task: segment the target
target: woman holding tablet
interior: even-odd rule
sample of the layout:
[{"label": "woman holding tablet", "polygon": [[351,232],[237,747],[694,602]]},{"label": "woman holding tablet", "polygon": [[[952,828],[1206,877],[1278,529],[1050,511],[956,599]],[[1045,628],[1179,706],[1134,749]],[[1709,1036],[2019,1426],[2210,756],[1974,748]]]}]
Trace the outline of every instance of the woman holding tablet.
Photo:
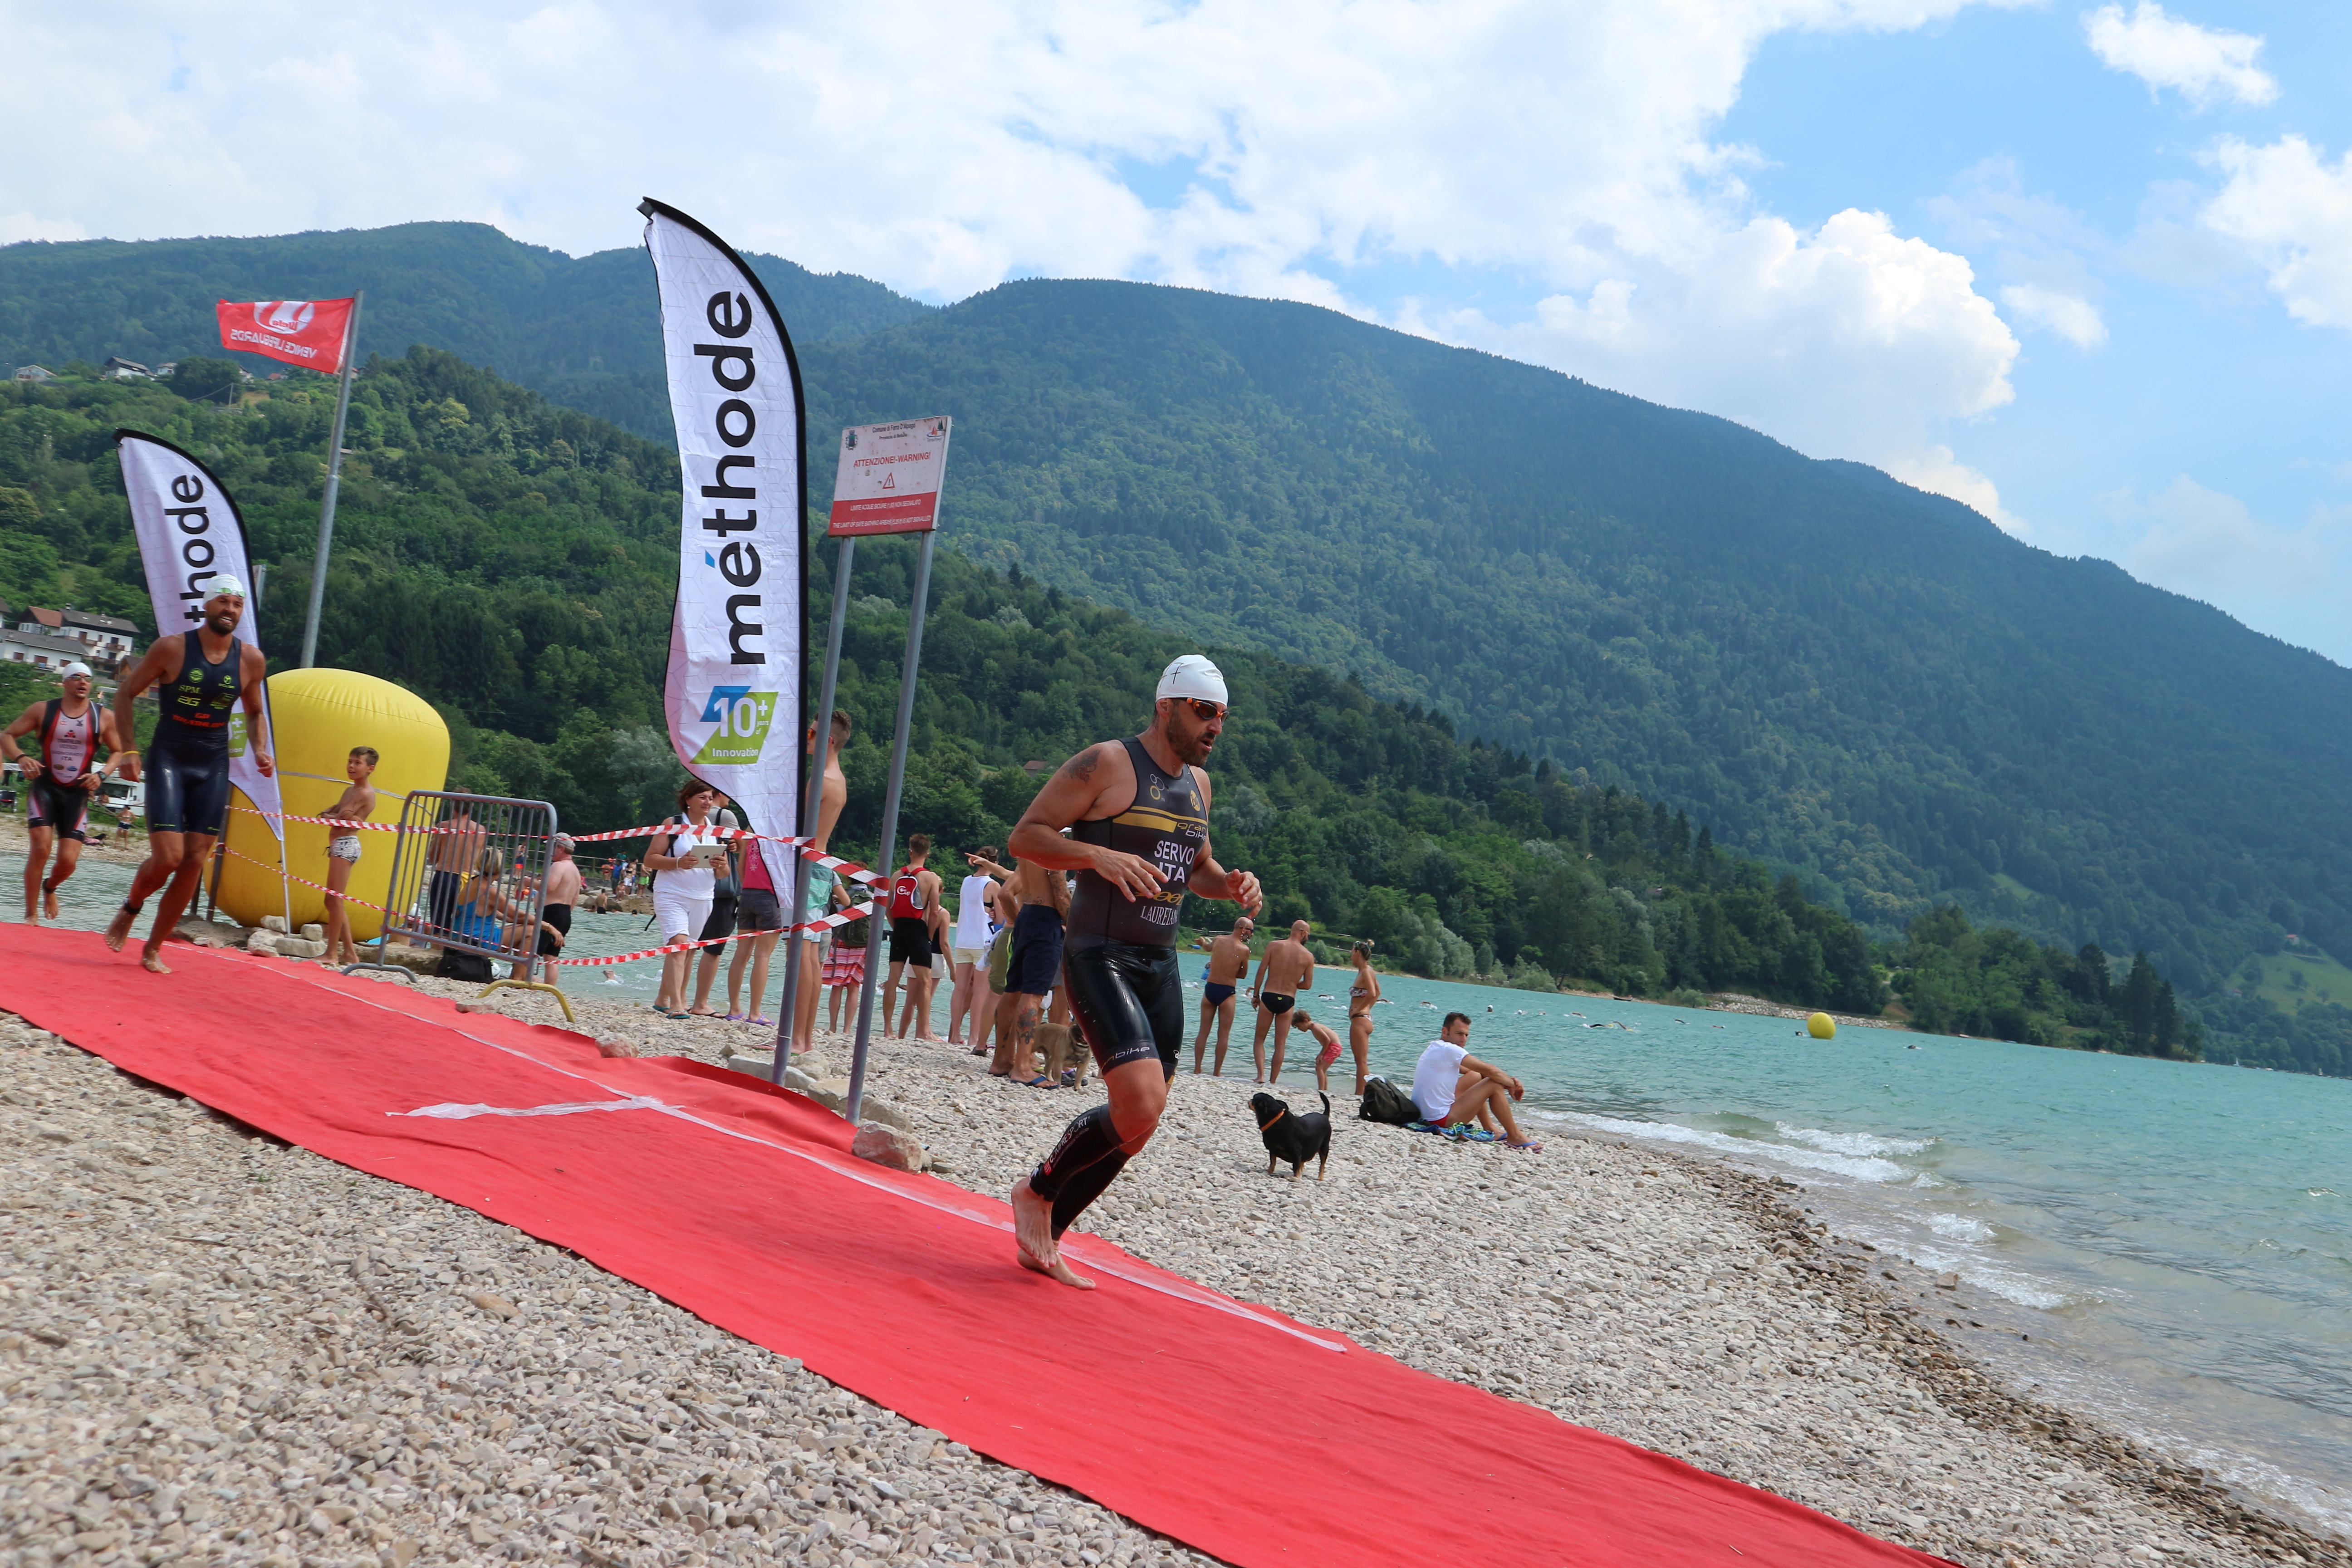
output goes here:
[{"label": "woman holding tablet", "polygon": [[[681,815],[666,820],[664,826],[674,830],[656,837],[643,863],[655,873],[654,898],[656,925],[666,945],[692,941],[701,931],[711,912],[717,879],[714,868],[725,860],[729,851],[714,829],[710,816],[717,796],[709,785],[690,778],[676,793]],[[656,1010],[671,1018],[683,1018],[696,955],[691,949],[665,954],[662,981],[655,1002]]]}]

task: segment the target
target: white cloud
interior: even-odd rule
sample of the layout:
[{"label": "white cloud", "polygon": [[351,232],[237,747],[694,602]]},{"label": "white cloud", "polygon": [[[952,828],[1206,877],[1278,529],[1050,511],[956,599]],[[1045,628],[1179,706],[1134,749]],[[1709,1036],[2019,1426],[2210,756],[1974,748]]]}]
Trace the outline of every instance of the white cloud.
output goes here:
[{"label": "white cloud", "polygon": [[2352,152],[2331,164],[2302,137],[2289,135],[2271,146],[2254,146],[2231,139],[2222,141],[2209,156],[2228,176],[2223,187],[2204,207],[2199,216],[2203,226],[2244,247],[2268,268],[2268,281],[2294,318],[2308,324],[2352,329]]},{"label": "white cloud", "polygon": [[2078,347],[2088,351],[2105,343],[2108,331],[2096,308],[2078,295],[2033,284],[2008,285],[2000,290],[2001,300],[2016,317],[2029,324],[2054,332]]},{"label": "white cloud", "polygon": [[[902,25],[853,6],[627,6],[612,0],[362,0],[325,9],[290,0],[182,0],[55,7],[2,0],[14,64],[0,138],[42,153],[0,167],[0,204],[114,237],[363,226],[424,217],[473,218],[575,252],[635,243],[640,195],[674,201],[740,244],[951,300],[1019,274],[1128,277],[1311,300],[1391,320],[1738,418],[1810,451],[1957,476],[1938,427],[2006,404],[2017,344],[1962,259],[1857,211],[1806,230],[1760,210],[1739,177],[1758,154],[1714,140],[1759,47],[1779,32],[1909,28],[1951,16],[1968,0],[1310,0],[1274,7],[1244,0],[974,0]],[[1383,267],[1437,265],[1459,292],[1408,309],[1376,295]],[[1188,170],[1174,197],[1147,202],[1123,170]],[[1465,309],[1484,278],[1529,308]]]},{"label": "white cloud", "polygon": [[2005,531],[2021,538],[2028,533],[2027,526],[2002,505],[1997,488],[1986,475],[1958,461],[1950,447],[1939,444],[1914,456],[1889,463],[1886,469],[1893,477],[1916,488],[1953,499],[1975,510]]},{"label": "white cloud", "polygon": [[2211,604],[2251,596],[2290,597],[2311,594],[2326,586],[2333,575],[2333,553],[2316,526],[2291,531],[2261,522],[2236,498],[2204,488],[2182,474],[2158,497],[2143,505],[2128,495],[2103,497],[2120,513],[2148,513],[2156,519],[2126,555],[2123,564],[2145,581]]},{"label": "white cloud", "polygon": [[2178,91],[2195,107],[2201,109],[2226,99],[2246,105],[2264,105],[2278,97],[2277,81],[2253,63],[2264,41],[2261,37],[2204,27],[2168,15],[2156,0],[2139,0],[2127,19],[2120,4],[2108,4],[2083,17],[2090,47],[2105,66],[2140,78],[2154,94],[2167,88]]}]

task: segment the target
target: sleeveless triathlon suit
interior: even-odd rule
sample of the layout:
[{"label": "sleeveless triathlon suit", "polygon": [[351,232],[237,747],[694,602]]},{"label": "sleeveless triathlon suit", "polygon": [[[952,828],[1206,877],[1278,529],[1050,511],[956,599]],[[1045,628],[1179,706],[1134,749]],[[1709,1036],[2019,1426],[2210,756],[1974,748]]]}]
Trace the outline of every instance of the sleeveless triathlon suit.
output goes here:
[{"label": "sleeveless triathlon suit", "polygon": [[1207,841],[1207,814],[1198,775],[1188,765],[1173,776],[1160,770],[1139,739],[1123,741],[1135,773],[1136,795],[1128,809],[1109,818],[1078,822],[1070,828],[1073,840],[1140,857],[1156,864],[1164,879],[1160,892],[1151,899],[1130,900],[1092,869],[1078,872],[1066,923],[1064,972],[1074,1013],[1101,1070],[1156,1056],[1172,1079],[1186,1026],[1181,977],[1173,942],[1186,882]]},{"label": "sleeveless triathlon suit", "polygon": [[902,868],[894,878],[888,907],[890,921],[889,962],[894,964],[910,963],[919,967],[929,967],[936,950],[930,935],[917,871]]},{"label": "sleeveless triathlon suit", "polygon": [[146,754],[148,830],[216,836],[222,831],[229,798],[229,726],[241,693],[242,640],[231,637],[225,657],[217,663],[205,660],[200,632],[184,633],[183,671],[158,692],[161,715]]},{"label": "sleeveless triathlon suit", "polygon": [[62,698],[47,700],[38,735],[42,772],[28,786],[27,827],[49,827],[60,837],[86,842],[85,819],[90,795],[79,781],[98,764],[100,711],[94,699],[79,718],[64,714]]}]

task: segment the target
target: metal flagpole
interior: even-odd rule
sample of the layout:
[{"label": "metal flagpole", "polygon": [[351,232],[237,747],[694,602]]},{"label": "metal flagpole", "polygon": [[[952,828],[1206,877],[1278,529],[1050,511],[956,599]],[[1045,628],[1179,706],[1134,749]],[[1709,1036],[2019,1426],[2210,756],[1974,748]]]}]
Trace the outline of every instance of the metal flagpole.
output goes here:
[{"label": "metal flagpole", "polygon": [[330,464],[324,492],[313,576],[299,668],[313,667],[340,479],[340,468],[349,397],[354,371],[355,348],[363,297],[362,289],[355,293],[344,342],[341,382],[331,438]]},{"label": "metal flagpole", "polygon": [[[897,826],[916,689],[923,626],[937,533],[935,528],[923,532],[909,608],[909,624],[876,867],[882,879],[877,889],[881,901],[875,916],[867,917],[879,922],[886,915],[894,864]],[[871,1024],[883,931],[868,931],[868,957],[862,986],[845,1115],[854,1125],[860,1110]]]},{"label": "metal flagpole", "polygon": [[[832,744],[832,710],[834,705],[856,537],[845,535],[840,541],[835,574],[835,588],[819,703],[811,718],[816,735],[800,831],[814,832],[821,815],[823,780]],[[803,933],[789,930],[802,920],[814,865],[795,849],[793,904],[786,918],[788,942],[782,1007],[772,1068],[772,1081],[781,1086],[796,1027],[798,999],[805,976],[803,961]]]}]

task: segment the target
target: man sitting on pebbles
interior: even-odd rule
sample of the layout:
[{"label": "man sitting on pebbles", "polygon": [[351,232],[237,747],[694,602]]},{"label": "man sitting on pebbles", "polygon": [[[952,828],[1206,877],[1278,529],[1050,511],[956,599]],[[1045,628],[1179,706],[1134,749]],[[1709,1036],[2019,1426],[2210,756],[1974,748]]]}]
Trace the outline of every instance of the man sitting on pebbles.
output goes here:
[{"label": "man sitting on pebbles", "polygon": [[1471,1020],[1465,1013],[1448,1012],[1443,1021],[1440,1038],[1427,1046],[1415,1069],[1412,1099],[1427,1121],[1443,1128],[1476,1118],[1488,1131],[1495,1131],[1497,1118],[1510,1147],[1531,1152],[1540,1152],[1542,1145],[1525,1137],[1514,1118],[1512,1101],[1524,1097],[1524,1084],[1500,1069],[1467,1055],[1466,1043]]}]

